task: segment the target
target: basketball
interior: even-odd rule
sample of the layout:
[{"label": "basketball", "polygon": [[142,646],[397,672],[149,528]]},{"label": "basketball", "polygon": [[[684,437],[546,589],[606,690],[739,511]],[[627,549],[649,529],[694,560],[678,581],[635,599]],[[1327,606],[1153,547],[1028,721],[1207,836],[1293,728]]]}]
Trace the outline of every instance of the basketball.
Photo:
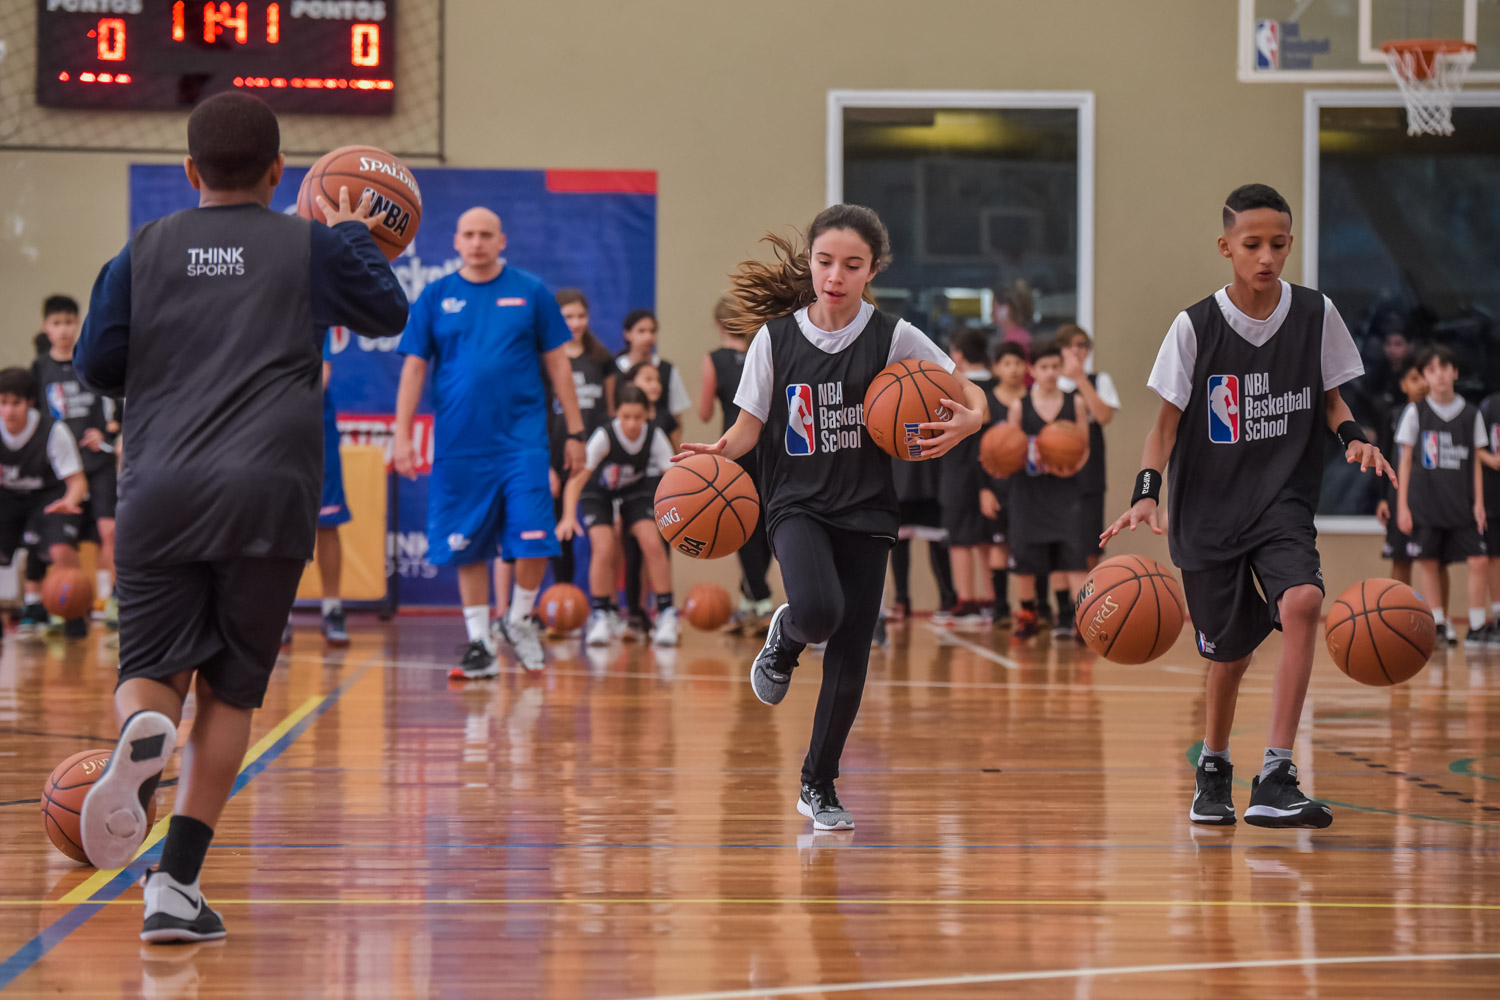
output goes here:
[{"label": "basketball", "polygon": [[[82,751],[71,756],[56,767],[48,778],[43,790],[41,813],[48,838],[59,851],[74,861],[87,864],[88,860],[83,850],[80,823],[83,800],[93,783],[103,773],[113,749],[107,748]],[[156,804],[154,798],[146,804],[147,825],[155,822]]]},{"label": "basketball", "polygon": [[683,613],[688,621],[694,628],[704,631],[712,631],[722,628],[729,620],[732,610],[732,603],[730,595],[724,587],[713,583],[699,583],[691,588],[684,604]]},{"label": "basketball", "polygon": [[1353,585],[1340,595],[1328,613],[1325,625],[1326,644],[1335,664],[1349,677],[1365,685],[1388,686],[1403,683],[1419,672],[1432,655],[1436,640],[1436,628],[1434,618],[1427,604],[1408,586],[1390,578],[1372,578]]},{"label": "basketball", "polygon": [[1025,466],[1029,442],[1024,432],[1017,425],[1008,423],[999,423],[985,431],[980,441],[980,461],[986,473],[995,478],[1007,478],[1022,470]]},{"label": "basketball", "polygon": [[693,558],[716,559],[736,552],[753,533],[760,516],[760,503],[758,494],[747,473],[735,462],[716,455],[698,454],[672,465],[663,476],[656,492],[654,511],[658,528],[669,547]]},{"label": "basketball", "polygon": [[341,187],[348,187],[351,209],[365,192],[371,191],[371,211],[382,218],[370,231],[388,260],[394,260],[414,239],[421,219],[422,205],[420,190],[408,168],[395,156],[374,146],[345,146],[324,155],[308,171],[298,192],[296,210],[300,217],[321,222],[325,220],[315,201],[320,193],[332,206],[338,206]]},{"label": "basketball", "polygon": [[889,455],[907,461],[921,461],[925,459],[920,450],[920,440],[938,436],[938,430],[918,431],[917,424],[947,420],[953,415],[941,402],[943,398],[962,402],[960,382],[939,365],[930,361],[908,359],[891,364],[876,375],[865,394],[863,408],[865,423],[873,442]]},{"label": "basketball", "polygon": [[1167,569],[1151,559],[1136,555],[1125,555],[1104,560],[1090,573],[1077,597],[1077,621],[1084,643],[1094,652],[1112,662],[1127,665],[1143,664],[1164,654],[1178,638],[1184,623],[1184,603],[1178,581]]},{"label": "basketball", "polygon": [[1060,420],[1047,425],[1036,438],[1037,447],[1040,458],[1051,470],[1073,470],[1083,458],[1087,450],[1088,436],[1086,427],[1081,423]]},{"label": "basketball", "polygon": [[589,601],[585,593],[578,587],[570,583],[556,583],[543,592],[537,604],[537,611],[548,630],[563,633],[571,632],[583,626],[589,612]]},{"label": "basketball", "polygon": [[76,568],[53,567],[48,572],[42,585],[42,602],[48,612],[67,620],[84,618],[92,612],[94,605],[94,585],[83,570]]}]

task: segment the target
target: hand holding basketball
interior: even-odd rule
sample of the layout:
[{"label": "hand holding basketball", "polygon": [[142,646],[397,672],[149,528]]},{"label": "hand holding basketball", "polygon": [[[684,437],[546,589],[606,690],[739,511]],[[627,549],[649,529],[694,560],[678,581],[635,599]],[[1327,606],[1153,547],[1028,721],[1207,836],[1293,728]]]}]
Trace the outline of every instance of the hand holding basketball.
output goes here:
[{"label": "hand holding basketball", "polygon": [[372,229],[382,218],[371,213],[371,192],[367,190],[354,207],[350,208],[350,194],[347,186],[341,186],[337,209],[320,193],[314,200],[329,226],[334,226],[347,221],[358,221],[365,225],[367,229]]},{"label": "hand holding basketball", "polygon": [[948,420],[922,423],[918,428],[923,431],[936,430],[941,432],[937,436],[921,439],[920,446],[923,458],[931,458],[943,455],[965,438],[976,432],[983,426],[984,414],[961,403],[944,397],[940,402],[953,414]]}]

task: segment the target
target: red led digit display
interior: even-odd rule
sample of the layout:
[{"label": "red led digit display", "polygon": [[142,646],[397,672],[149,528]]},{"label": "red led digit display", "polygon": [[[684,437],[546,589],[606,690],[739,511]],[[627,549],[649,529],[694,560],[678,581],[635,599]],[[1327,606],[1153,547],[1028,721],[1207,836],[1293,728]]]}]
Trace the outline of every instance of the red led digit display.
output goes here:
[{"label": "red led digit display", "polygon": [[395,0],[37,0],[37,102],[48,107],[158,110],[190,108],[204,98],[225,90],[244,89],[258,94],[279,110],[312,113],[390,114],[394,108]]}]

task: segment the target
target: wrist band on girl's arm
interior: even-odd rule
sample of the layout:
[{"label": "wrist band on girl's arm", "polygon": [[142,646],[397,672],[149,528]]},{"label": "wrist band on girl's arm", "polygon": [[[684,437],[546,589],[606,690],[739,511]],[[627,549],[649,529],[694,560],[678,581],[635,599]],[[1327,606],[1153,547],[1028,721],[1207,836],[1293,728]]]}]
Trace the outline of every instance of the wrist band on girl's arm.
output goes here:
[{"label": "wrist band on girl's arm", "polygon": [[1355,420],[1344,421],[1338,428],[1336,434],[1342,447],[1347,450],[1349,444],[1354,442],[1369,443],[1361,427]]},{"label": "wrist band on girl's arm", "polygon": [[1151,469],[1144,469],[1139,472],[1131,502],[1132,506],[1137,502],[1146,499],[1159,502],[1162,476],[1159,471]]}]

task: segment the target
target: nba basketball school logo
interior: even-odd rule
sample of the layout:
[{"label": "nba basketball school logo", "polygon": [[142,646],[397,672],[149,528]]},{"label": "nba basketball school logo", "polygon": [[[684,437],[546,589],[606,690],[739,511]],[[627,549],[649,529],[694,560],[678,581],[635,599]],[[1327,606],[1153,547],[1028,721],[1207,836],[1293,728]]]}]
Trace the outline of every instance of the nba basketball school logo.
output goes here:
[{"label": "nba basketball school logo", "polygon": [[785,444],[787,454],[795,456],[813,455],[816,450],[816,433],[811,384],[799,383],[787,385],[787,404],[788,408]]},{"label": "nba basketball school logo", "polygon": [[1437,431],[1424,431],[1422,435],[1422,467],[1431,470],[1439,467],[1440,449],[1439,435]]},{"label": "nba basketball school logo", "polygon": [[1210,375],[1207,382],[1209,403],[1209,438],[1212,443],[1231,444],[1238,442],[1240,438],[1240,388],[1238,375]]},{"label": "nba basketball school logo", "polygon": [[45,394],[51,416],[55,419],[65,419],[69,416],[67,396],[64,387],[61,383],[53,383],[47,387]]},{"label": "nba basketball school logo", "polygon": [[1255,36],[1255,69],[1260,70],[1269,70],[1274,71],[1280,69],[1280,47],[1281,27],[1279,22],[1274,20],[1259,20],[1256,24]]}]

